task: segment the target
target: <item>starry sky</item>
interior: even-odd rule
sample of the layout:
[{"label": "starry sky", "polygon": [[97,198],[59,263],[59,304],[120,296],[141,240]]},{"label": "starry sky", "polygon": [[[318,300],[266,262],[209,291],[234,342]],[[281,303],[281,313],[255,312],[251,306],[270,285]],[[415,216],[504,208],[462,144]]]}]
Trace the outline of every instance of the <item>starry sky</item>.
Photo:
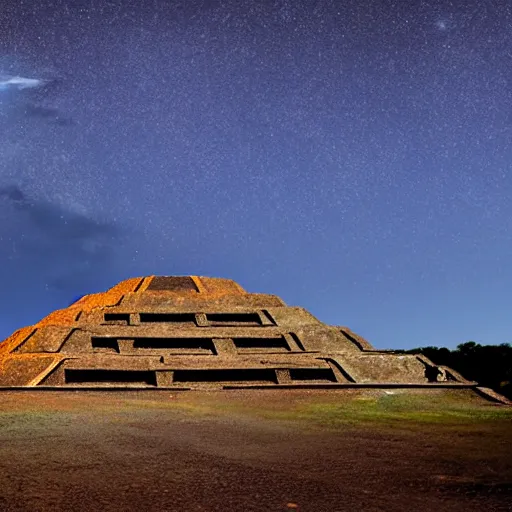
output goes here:
[{"label": "starry sky", "polygon": [[429,345],[453,347],[468,340],[492,344],[512,341],[510,302],[512,280],[512,4],[507,0],[424,1],[326,0],[224,1],[120,0],[2,0],[0,10],[0,339],[86,293],[101,291],[125,278],[143,275],[202,275],[235,279],[249,291],[278,294],[290,305],[303,306],[325,323],[348,326],[380,348],[407,348]]}]

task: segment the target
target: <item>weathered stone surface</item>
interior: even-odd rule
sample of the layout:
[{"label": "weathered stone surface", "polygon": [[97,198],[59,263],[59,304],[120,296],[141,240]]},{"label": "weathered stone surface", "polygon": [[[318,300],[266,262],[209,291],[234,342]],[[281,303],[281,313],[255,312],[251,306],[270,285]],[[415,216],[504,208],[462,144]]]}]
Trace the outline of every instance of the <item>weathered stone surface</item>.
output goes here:
[{"label": "weathered stone surface", "polygon": [[325,325],[301,307],[289,307],[279,298],[273,295],[248,293],[232,280],[193,276],[151,276],[123,281],[106,292],[85,296],[68,308],[54,312],[33,326],[21,329],[0,344],[0,386],[56,387],[90,387],[197,388],[325,386],[476,386],[448,368],[439,368],[424,357],[376,350],[365,340],[345,327]]}]

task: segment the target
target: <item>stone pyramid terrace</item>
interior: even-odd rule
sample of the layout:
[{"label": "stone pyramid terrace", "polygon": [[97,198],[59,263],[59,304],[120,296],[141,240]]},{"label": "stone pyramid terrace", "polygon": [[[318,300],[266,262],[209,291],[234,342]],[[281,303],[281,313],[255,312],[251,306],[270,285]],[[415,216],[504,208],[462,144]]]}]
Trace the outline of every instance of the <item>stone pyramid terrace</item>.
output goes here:
[{"label": "stone pyramid terrace", "polygon": [[368,342],[345,327],[325,325],[301,307],[289,307],[277,296],[247,292],[233,280],[193,276],[179,277],[151,277],[125,280],[106,292],[86,296],[65,309],[56,311],[33,326],[20,329],[0,344],[0,387],[72,388],[225,389],[255,387],[457,387],[476,388],[477,384],[468,381],[451,369],[437,366],[423,356],[397,354],[390,351],[375,350]]}]

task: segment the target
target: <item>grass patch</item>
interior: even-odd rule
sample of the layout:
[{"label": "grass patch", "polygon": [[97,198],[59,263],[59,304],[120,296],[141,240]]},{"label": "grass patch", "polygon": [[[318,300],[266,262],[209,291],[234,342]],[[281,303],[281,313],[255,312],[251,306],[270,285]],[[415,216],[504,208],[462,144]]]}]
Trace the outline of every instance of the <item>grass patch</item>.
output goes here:
[{"label": "grass patch", "polygon": [[[474,399],[459,395],[447,393],[438,394],[392,393],[380,392],[369,395],[362,394],[357,396],[326,395],[284,399],[280,401],[267,401],[263,398],[248,400],[222,395],[209,396],[191,395],[182,395],[179,399],[167,402],[155,401],[146,401],[148,410],[153,408],[180,411],[197,416],[207,417],[232,415],[299,423],[303,425],[319,426],[330,428],[336,428],[340,426],[379,424],[393,426],[435,425],[456,426],[463,424],[471,425],[489,422],[505,422],[509,424],[512,419],[512,408],[490,404],[478,398]],[[137,400],[137,407],[142,404]]]},{"label": "grass patch", "polygon": [[28,404],[16,404],[17,409],[0,412],[0,423],[6,428],[23,428],[31,424],[37,428],[45,428],[54,421],[70,424],[78,418],[103,417],[105,421],[127,421],[133,415],[157,415],[163,418],[184,415],[207,421],[211,418],[225,418],[236,417],[254,420],[282,421],[293,424],[300,428],[318,427],[338,429],[342,427],[385,426],[413,429],[417,426],[433,425],[456,428],[461,425],[479,425],[492,423],[496,425],[512,425],[512,407],[494,405],[473,394],[450,391],[428,393],[405,391],[368,390],[349,393],[308,393],[304,392],[275,394],[271,392],[185,393],[173,393],[168,395],[142,396],[109,395],[96,397],[90,396],[78,396],[71,400],[66,400],[60,397]]},{"label": "grass patch", "polygon": [[431,424],[436,425],[454,425],[501,421],[508,422],[512,421],[512,408],[489,405],[478,405],[447,397],[435,399],[431,397],[418,395],[384,395],[377,397],[354,398],[340,403],[331,400],[299,404],[292,409],[264,413],[266,417],[278,416],[287,420],[299,420],[334,428],[345,425],[362,424],[387,424],[391,426],[407,426]]}]

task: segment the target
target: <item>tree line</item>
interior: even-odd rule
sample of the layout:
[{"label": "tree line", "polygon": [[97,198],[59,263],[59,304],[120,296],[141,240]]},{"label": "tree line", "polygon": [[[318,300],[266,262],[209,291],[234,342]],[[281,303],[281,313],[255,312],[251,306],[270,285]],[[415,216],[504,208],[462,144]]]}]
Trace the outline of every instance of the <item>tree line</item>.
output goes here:
[{"label": "tree line", "polygon": [[482,386],[488,387],[512,400],[512,345],[508,343],[497,345],[481,345],[473,341],[469,341],[458,345],[453,351],[447,348],[430,346],[417,348],[400,352],[412,354],[422,353],[437,365],[445,365],[455,370],[468,380],[476,381]]}]

